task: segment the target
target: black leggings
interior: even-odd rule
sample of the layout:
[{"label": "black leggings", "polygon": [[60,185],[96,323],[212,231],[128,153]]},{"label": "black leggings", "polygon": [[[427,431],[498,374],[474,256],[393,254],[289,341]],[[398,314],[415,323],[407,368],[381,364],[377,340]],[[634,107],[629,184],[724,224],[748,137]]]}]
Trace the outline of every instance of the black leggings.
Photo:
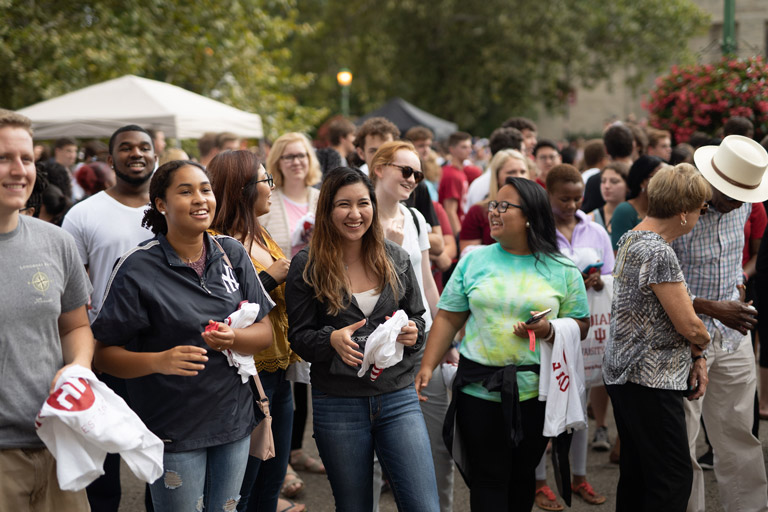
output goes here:
[{"label": "black leggings", "polygon": [[514,449],[507,443],[508,435],[505,431],[501,403],[484,400],[459,392],[457,399],[457,425],[469,459],[467,464],[471,472],[470,501],[472,511],[507,510],[532,510],[535,496],[535,470],[546,448],[548,439],[542,436],[546,403],[534,398],[520,402],[523,436],[523,441]]}]

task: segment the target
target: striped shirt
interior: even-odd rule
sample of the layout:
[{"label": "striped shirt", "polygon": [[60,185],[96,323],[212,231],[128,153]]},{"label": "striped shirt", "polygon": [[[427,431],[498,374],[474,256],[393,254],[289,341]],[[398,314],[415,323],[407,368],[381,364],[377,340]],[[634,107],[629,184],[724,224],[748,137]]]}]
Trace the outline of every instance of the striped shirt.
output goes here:
[{"label": "striped shirt", "polygon": [[[752,204],[746,203],[739,208],[724,215],[713,208],[700,218],[691,233],[678,238],[672,244],[681,266],[686,281],[693,296],[715,301],[739,300],[737,285],[743,284],[742,253],[744,245],[744,226],[751,212]],[[718,320],[707,316],[699,315],[714,340],[717,332],[722,338],[723,348],[729,352],[735,351],[744,336],[737,331],[727,327]]]}]

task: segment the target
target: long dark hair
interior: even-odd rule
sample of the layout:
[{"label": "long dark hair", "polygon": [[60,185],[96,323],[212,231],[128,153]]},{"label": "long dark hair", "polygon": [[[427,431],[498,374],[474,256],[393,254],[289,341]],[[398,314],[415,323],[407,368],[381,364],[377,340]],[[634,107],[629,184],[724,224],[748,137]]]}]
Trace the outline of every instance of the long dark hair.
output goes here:
[{"label": "long dark hair", "polygon": [[505,185],[513,186],[518,192],[523,213],[529,224],[526,231],[528,246],[537,263],[541,262],[546,266],[546,258],[551,258],[566,263],[571,261],[560,252],[557,242],[555,222],[550,203],[545,190],[537,183],[526,178],[508,177],[505,181]]},{"label": "long dark hair", "polygon": [[239,240],[250,253],[253,241],[266,248],[266,243],[263,237],[263,231],[254,212],[253,207],[258,199],[258,170],[261,164],[258,158],[254,153],[244,150],[221,152],[211,161],[207,167],[217,204],[215,216],[211,228],[221,233],[232,236],[237,235]]},{"label": "long dark hair", "polygon": [[173,160],[159,167],[151,178],[149,191],[150,201],[148,209],[144,211],[144,216],[142,220],[142,226],[148,228],[156,235],[160,233],[167,234],[168,226],[165,217],[158,210],[156,204],[156,199],[159,198],[165,201],[167,190],[171,183],[174,175],[177,170],[185,166],[192,166],[198,168],[208,175],[204,167],[197,162],[185,160]]},{"label": "long dark hair", "polygon": [[332,215],[334,208],[334,199],[338,190],[345,186],[360,183],[364,184],[368,190],[373,212],[371,225],[362,238],[362,255],[365,265],[378,279],[377,291],[381,292],[386,285],[391,285],[396,299],[401,292],[399,283],[394,266],[387,254],[384,234],[378,219],[378,209],[374,189],[370,179],[359,170],[347,167],[338,167],[328,173],[323,182],[317,203],[315,227],[309,246],[309,256],[303,275],[305,282],[314,288],[316,298],[327,303],[329,314],[335,315],[346,306],[351,296],[350,284],[348,280],[340,252],[341,238],[332,220]]}]

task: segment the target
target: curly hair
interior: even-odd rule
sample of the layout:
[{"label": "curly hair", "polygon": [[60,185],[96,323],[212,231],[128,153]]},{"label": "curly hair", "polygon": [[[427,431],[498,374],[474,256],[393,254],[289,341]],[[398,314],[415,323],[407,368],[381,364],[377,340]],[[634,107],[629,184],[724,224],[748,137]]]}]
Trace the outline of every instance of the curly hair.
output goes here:
[{"label": "curly hair", "polygon": [[156,201],[159,198],[165,201],[167,190],[171,183],[174,175],[177,170],[186,166],[192,166],[199,169],[208,176],[207,172],[203,166],[197,162],[185,160],[176,160],[167,163],[159,167],[155,172],[150,182],[150,186],[149,190],[150,200],[149,207],[145,210],[142,222],[142,226],[148,228],[156,235],[161,233],[165,235],[168,231],[167,221],[157,208]]}]

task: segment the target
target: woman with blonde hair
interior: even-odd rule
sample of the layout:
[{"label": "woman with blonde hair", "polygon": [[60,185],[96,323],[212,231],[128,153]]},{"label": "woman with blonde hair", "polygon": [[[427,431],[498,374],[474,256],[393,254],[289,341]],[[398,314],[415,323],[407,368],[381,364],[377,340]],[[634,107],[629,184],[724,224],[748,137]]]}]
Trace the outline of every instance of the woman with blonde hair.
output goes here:
[{"label": "woman with blonde hair", "polygon": [[478,245],[489,245],[496,242],[490,235],[490,226],[488,216],[488,203],[496,199],[497,192],[504,183],[508,177],[518,177],[531,179],[527,158],[520,152],[513,149],[507,149],[496,152],[489,165],[489,171],[494,179],[490,179],[489,192],[486,199],[472,206],[464,217],[460,234],[459,249],[460,255],[468,247]]},{"label": "woman with blonde hair", "polygon": [[[439,506],[428,435],[413,383],[415,365],[424,343],[424,309],[415,273],[408,255],[400,246],[386,239],[380,223],[376,196],[370,180],[360,170],[342,167],[329,172],[323,183],[318,202],[315,232],[309,244],[293,258],[286,282],[286,298],[291,346],[300,356],[311,363],[311,374],[314,436],[333,491],[337,510],[370,511],[373,506],[373,464],[374,450],[387,473],[398,508],[403,511],[436,512]],[[375,376],[371,368],[358,377],[368,337],[396,311],[404,311],[408,319],[394,342],[401,345],[402,359]]]},{"label": "woman with blonde hair", "polygon": [[648,203],[647,217],[620,238],[614,273],[614,291],[610,332],[603,361],[603,377],[612,402],[618,432],[621,438],[620,475],[617,491],[617,510],[686,510],[693,480],[683,399],[694,400],[704,395],[707,382],[706,355],[702,353],[710,341],[710,335],[696,313],[677,257],[670,243],[677,238],[691,232],[701,215],[706,214],[712,187],[690,163],[658,170],[647,186]]},{"label": "woman with blonde hair", "polygon": [[273,176],[275,186],[272,197],[274,207],[259,219],[263,227],[267,230],[286,256],[290,258],[307,244],[309,233],[304,233],[299,244],[292,244],[293,233],[300,227],[298,223],[308,215],[314,213],[319,193],[313,186],[320,182],[322,175],[319,163],[309,139],[303,133],[291,132],[276,138],[267,158],[266,172]]}]

